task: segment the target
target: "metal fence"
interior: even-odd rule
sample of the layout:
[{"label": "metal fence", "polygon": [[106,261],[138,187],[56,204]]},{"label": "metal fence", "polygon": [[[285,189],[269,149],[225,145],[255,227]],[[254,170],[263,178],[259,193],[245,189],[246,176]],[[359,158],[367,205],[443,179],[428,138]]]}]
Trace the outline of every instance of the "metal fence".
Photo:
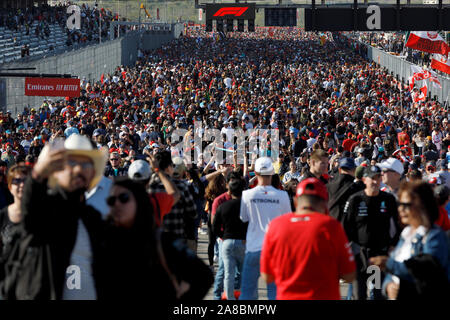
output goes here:
[{"label": "metal fence", "polygon": [[[387,70],[402,79],[406,83],[409,77],[413,75],[410,67],[414,64],[398,57],[385,52],[379,49],[369,46],[368,47],[368,58],[375,62],[381,66],[387,68]],[[437,76],[442,86],[442,89],[433,85],[429,82],[427,83],[428,89],[429,97],[435,98],[442,103],[446,101],[448,102],[450,91],[450,79],[442,76]]]},{"label": "metal fence", "polygon": [[[85,79],[92,82],[98,81],[102,73],[112,73],[118,65],[131,66],[136,63],[138,50],[141,43],[144,50],[153,49],[158,47],[174,38],[174,33],[166,34],[153,34],[141,33],[137,31],[131,31],[123,37],[94,46],[90,46],[74,51],[49,57],[39,60],[15,62],[0,65],[2,69],[13,68],[27,68],[34,67],[37,69],[32,73],[47,74],[70,74],[81,79]],[[12,114],[14,115],[22,111],[24,107],[39,107],[45,97],[24,96],[24,78],[0,78],[0,109],[5,110],[11,110]],[[52,97],[52,99],[61,99],[64,97]]]},{"label": "metal fence", "polygon": [[[97,80],[102,73],[107,73],[113,71],[115,67],[122,64],[124,54],[122,48],[122,41],[125,39],[119,39],[95,46],[91,46],[75,51],[42,59],[29,62],[18,62],[2,65],[2,68],[25,68],[34,67],[37,69],[32,73],[53,74],[70,74],[90,81]],[[6,105],[2,105],[1,108],[11,110],[13,114],[20,112],[25,106],[34,107],[39,107],[45,97],[24,96],[24,78],[6,78]],[[124,60],[127,62],[136,58],[136,53],[135,56]],[[56,100],[61,97],[55,97]]]}]

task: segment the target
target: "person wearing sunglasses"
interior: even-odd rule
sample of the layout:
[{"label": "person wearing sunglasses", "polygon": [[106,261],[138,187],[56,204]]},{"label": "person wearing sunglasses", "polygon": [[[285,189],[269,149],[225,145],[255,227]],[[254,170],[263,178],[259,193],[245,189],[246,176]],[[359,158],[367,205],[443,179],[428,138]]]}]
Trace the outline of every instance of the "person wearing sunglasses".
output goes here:
[{"label": "person wearing sunglasses", "polygon": [[[38,298],[46,300],[52,299],[61,300],[94,300],[97,296],[97,285],[93,269],[93,264],[97,257],[100,240],[94,227],[98,223],[93,219],[97,216],[101,218],[100,212],[86,204],[86,192],[96,187],[103,174],[108,152],[106,148],[98,149],[94,148],[89,138],[73,133],[65,141],[57,140],[46,145],[42,151],[37,162],[33,168],[31,176],[25,183],[22,202],[24,232],[36,239],[35,245],[40,249],[37,253],[48,252],[37,261],[49,259],[53,271],[49,272],[45,266],[39,269],[41,274],[35,274],[35,279],[42,279],[29,283],[19,278],[21,286],[19,292],[25,292],[27,296],[15,295],[13,299],[34,299]],[[69,266],[79,266],[80,280],[79,286],[70,286],[69,278],[74,273]]]},{"label": "person wearing sunglasses", "polygon": [[[7,255],[5,251],[13,238],[14,227],[18,225],[22,219],[22,211],[21,207],[24,183],[32,168],[21,165],[13,165],[8,171],[7,180],[9,189],[14,199],[14,202],[0,210],[0,260]],[[3,270],[0,270],[0,280],[1,278],[1,274]]]},{"label": "person wearing sunglasses", "polygon": [[[435,224],[439,216],[439,208],[430,185],[422,181],[404,182],[399,189],[399,196],[398,209],[401,222],[406,226],[401,233],[399,241],[389,257],[385,255],[372,257],[370,263],[379,267],[388,273],[382,285],[382,292],[388,299],[416,299],[421,297],[443,299],[448,292],[448,283],[450,276],[449,250],[447,237],[443,230]],[[434,289],[429,290],[430,286]]]},{"label": "person wearing sunglasses", "polygon": [[121,176],[126,176],[128,171],[128,167],[122,167],[121,165],[122,161],[120,156],[118,152],[112,152],[109,157],[109,165],[106,167],[104,175],[107,177],[111,178]]},{"label": "person wearing sunglasses", "polygon": [[98,295],[98,300],[129,300],[150,301],[154,303],[165,303],[179,299],[203,299],[212,283],[212,274],[208,267],[183,244],[165,240],[160,238],[160,231],[155,221],[153,212],[154,208],[143,184],[125,177],[120,177],[115,179],[107,201],[110,211],[104,233],[99,233],[104,240],[99,252],[97,263],[94,267],[94,273],[98,275],[97,282],[99,290]]}]

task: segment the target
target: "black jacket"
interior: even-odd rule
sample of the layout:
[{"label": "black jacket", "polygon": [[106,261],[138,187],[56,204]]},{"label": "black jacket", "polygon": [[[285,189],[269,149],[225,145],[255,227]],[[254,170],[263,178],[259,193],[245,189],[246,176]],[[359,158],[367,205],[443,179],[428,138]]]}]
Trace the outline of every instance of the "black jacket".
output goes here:
[{"label": "black jacket", "polygon": [[351,175],[345,174],[339,174],[336,178],[327,184],[329,199],[328,206],[329,204],[329,214],[336,219],[341,222],[342,222],[344,208],[345,204],[349,197],[355,193],[364,189],[361,185],[354,183],[354,179]]},{"label": "black jacket", "polygon": [[[398,214],[396,200],[392,195],[382,191],[376,196],[368,197],[363,190],[350,196],[345,205],[344,210],[343,225],[349,241],[367,249],[369,257],[380,255],[387,255],[389,248],[395,244],[398,240],[400,229],[398,223]],[[395,226],[394,235],[391,237],[391,219]]]},{"label": "black jacket", "polygon": [[[80,191],[78,192],[68,193],[60,188],[50,190],[47,186],[47,180],[41,183],[29,177],[25,184],[22,201],[23,227],[27,234],[33,234],[36,242],[41,246],[48,245],[50,253],[53,279],[55,290],[57,300],[61,299],[65,282],[66,270],[70,264],[70,260],[77,236],[78,224],[80,218],[85,226],[89,235],[93,257],[94,265],[98,255],[100,243],[97,230],[101,229],[102,222],[100,213],[80,199],[84,192]],[[39,295],[42,299],[49,299],[50,295],[50,288],[48,284],[44,284]]]},{"label": "black jacket", "polygon": [[117,174],[116,176],[114,170],[109,164],[105,169],[104,176],[107,177],[125,176],[128,174],[128,167],[120,167],[118,170]]},{"label": "black jacket", "polygon": [[[97,296],[99,300],[145,300],[151,302],[175,301],[175,292],[173,287],[167,274],[159,262],[155,248],[148,240],[152,235],[148,227],[146,234],[138,232],[134,229],[130,230],[115,227],[111,224],[106,224],[104,228],[97,231],[101,234],[101,250],[93,267],[93,273],[96,280]],[[141,231],[146,227],[141,225]]]},{"label": "black jacket", "polygon": [[300,157],[300,155],[302,152],[307,146],[307,144],[305,140],[301,138],[296,141],[295,141],[293,145],[293,149],[294,157],[296,158]]}]

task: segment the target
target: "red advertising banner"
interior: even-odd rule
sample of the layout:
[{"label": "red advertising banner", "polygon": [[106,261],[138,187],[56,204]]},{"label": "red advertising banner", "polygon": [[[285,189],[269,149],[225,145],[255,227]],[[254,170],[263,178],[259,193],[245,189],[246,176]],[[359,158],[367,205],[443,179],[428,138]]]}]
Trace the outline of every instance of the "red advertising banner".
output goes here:
[{"label": "red advertising banner", "polygon": [[80,97],[80,79],[64,78],[25,78],[25,96],[45,96],[68,97]]}]

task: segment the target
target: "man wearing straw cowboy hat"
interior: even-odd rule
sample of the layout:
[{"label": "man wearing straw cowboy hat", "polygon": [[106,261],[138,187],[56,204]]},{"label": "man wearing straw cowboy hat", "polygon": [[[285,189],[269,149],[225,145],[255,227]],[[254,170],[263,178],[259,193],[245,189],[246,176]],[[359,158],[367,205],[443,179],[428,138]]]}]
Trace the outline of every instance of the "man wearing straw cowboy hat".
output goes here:
[{"label": "man wearing straw cowboy hat", "polygon": [[24,189],[24,227],[27,233],[33,234],[39,243],[49,248],[49,279],[42,280],[37,286],[37,297],[45,299],[96,299],[96,289],[92,267],[92,263],[95,259],[99,242],[94,231],[94,217],[99,214],[95,209],[86,204],[85,192],[95,187],[102,177],[107,159],[107,149],[95,149],[87,137],[72,133],[64,142],[60,140],[46,145],[42,151],[30,177],[26,182]]}]

